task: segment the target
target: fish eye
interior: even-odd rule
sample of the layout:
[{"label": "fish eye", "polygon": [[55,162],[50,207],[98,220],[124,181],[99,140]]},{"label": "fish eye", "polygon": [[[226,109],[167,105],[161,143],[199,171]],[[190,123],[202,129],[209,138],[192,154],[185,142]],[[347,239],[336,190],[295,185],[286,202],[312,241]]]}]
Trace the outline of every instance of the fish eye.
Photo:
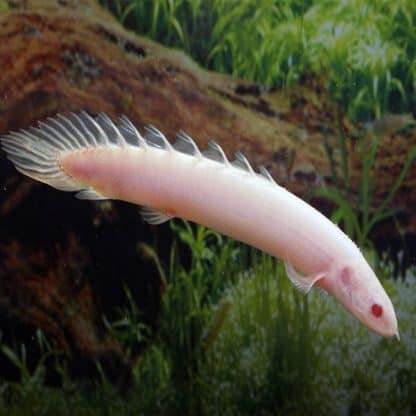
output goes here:
[{"label": "fish eye", "polygon": [[383,312],[383,310],[382,306],[376,303],[374,303],[371,308],[371,311],[374,317],[378,318],[382,316]]}]

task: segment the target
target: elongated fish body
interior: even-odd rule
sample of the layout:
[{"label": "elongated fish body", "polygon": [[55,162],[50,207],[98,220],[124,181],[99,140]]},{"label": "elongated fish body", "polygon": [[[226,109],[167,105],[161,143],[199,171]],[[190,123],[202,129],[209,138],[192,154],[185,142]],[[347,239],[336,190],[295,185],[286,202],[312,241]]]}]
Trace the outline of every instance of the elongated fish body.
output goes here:
[{"label": "elongated fish body", "polygon": [[77,196],[82,199],[118,199],[143,206],[142,214],[147,223],[158,224],[177,216],[204,225],[233,238],[251,245],[284,260],[289,277],[300,290],[307,292],[315,285],[325,290],[339,300],[344,307],[371,329],[383,336],[398,336],[397,322],[392,304],[377,278],[358,248],[339,228],[311,206],[274,182],[265,169],[261,168],[259,174],[254,171],[243,155],[237,152],[235,161],[229,162],[218,143],[211,142],[207,151],[201,153],[191,138],[182,132],[173,145],[154,127],[148,128],[144,138],[128,118],[121,118],[118,127],[103,113],[95,119],[84,113],[49,119],[37,127],[9,134],[1,139],[2,146],[17,169],[24,174],[61,190],[78,192]]}]

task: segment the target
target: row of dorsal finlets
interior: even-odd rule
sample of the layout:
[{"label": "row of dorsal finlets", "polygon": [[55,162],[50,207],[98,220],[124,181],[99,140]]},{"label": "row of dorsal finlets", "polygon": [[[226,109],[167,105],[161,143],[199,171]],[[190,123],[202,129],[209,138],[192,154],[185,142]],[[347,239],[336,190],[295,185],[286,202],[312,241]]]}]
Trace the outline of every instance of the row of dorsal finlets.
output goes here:
[{"label": "row of dorsal finlets", "polygon": [[[170,152],[175,151],[191,155],[198,158],[204,157],[231,167],[242,169],[252,175],[257,175],[244,155],[239,150],[235,154],[235,160],[229,161],[220,145],[211,139],[208,143],[208,149],[201,152],[192,138],[182,131],[176,137],[176,141],[171,144],[162,132],[153,126],[144,127],[146,131],[143,136],[126,116],[121,116],[117,127],[106,114],[100,113],[95,119],[84,111],[79,113],[70,113],[67,117],[59,114],[44,121],[39,122],[39,127],[32,127],[16,132],[12,132],[3,138],[3,146],[7,152],[14,151],[17,157],[16,151],[20,149],[31,152],[34,157],[54,157],[57,153],[84,148],[111,145],[116,145],[122,147],[129,145],[146,148],[148,146],[159,148]],[[265,167],[261,166],[259,170],[259,174],[270,181],[275,182]]]}]

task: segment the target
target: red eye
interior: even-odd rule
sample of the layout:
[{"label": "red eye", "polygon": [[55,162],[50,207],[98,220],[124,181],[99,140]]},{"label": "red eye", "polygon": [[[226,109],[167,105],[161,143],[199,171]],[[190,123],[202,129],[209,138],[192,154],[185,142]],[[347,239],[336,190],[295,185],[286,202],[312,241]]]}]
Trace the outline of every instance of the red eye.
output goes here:
[{"label": "red eye", "polygon": [[383,308],[378,304],[373,304],[371,308],[371,311],[373,315],[377,318],[381,317],[381,316],[383,312]]}]

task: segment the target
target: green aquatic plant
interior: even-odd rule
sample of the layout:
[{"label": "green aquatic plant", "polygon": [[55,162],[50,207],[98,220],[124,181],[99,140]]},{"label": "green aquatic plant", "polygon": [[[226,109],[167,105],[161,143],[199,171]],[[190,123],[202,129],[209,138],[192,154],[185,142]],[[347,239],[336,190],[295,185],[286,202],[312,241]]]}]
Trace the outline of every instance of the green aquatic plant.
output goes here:
[{"label": "green aquatic plant", "polygon": [[[348,410],[362,414],[390,414],[392,409],[401,414],[410,414],[415,405],[416,384],[413,376],[416,366],[416,347],[413,317],[416,312],[414,300],[415,270],[409,271],[406,281],[387,281],[387,288],[398,308],[402,339],[400,343],[384,340],[369,332],[349,316],[330,299],[325,299],[313,292],[306,297],[296,292],[284,273],[284,267],[269,256],[252,249],[247,250],[233,241],[221,241],[204,229],[200,230],[178,222],[175,227],[175,237],[180,231],[204,257],[196,260],[205,272],[213,271],[209,252],[217,255],[223,245],[242,252],[233,263],[225,265],[225,277],[229,266],[238,275],[209,297],[211,275],[207,273],[199,288],[207,301],[202,308],[188,300],[190,307],[177,311],[170,299],[165,306],[160,335],[156,336],[135,367],[130,391],[121,396],[104,376],[100,383],[71,382],[62,388],[45,387],[42,367],[45,359],[41,357],[38,365],[27,367],[29,348],[3,348],[25,375],[19,382],[1,382],[0,387],[0,414],[15,415],[47,415],[54,414],[71,415],[152,414],[220,414],[239,415],[264,414],[341,414]],[[184,269],[189,278],[189,264],[170,265],[178,254],[177,245],[172,251],[172,258],[165,267],[170,297],[182,296],[184,282],[178,285],[168,271]],[[219,331],[207,350],[200,343],[220,312],[224,301],[226,305],[233,304],[226,312]],[[200,327],[201,336],[192,341],[186,333],[193,325]],[[184,365],[187,376],[182,382],[179,378],[177,365]],[[171,332],[167,325],[175,320],[180,321]],[[126,307],[124,313],[136,315],[135,308]],[[389,265],[384,263],[385,273],[389,274]],[[192,352],[192,348],[199,348],[199,352]],[[67,373],[61,363],[62,374]],[[136,332],[133,324],[129,330]]]},{"label": "green aquatic plant", "polygon": [[[48,407],[44,394],[47,389],[46,385],[47,365],[55,370],[55,373],[62,376],[62,383],[66,388],[69,384],[69,380],[65,368],[65,364],[62,360],[62,355],[45,336],[41,330],[37,329],[31,345],[31,349],[36,348],[40,355],[37,361],[33,363],[33,357],[31,357],[31,351],[24,343],[17,346],[12,346],[2,342],[0,344],[0,352],[16,369],[19,377],[17,381],[7,380],[0,381],[0,412],[3,407],[8,409],[5,414],[32,414],[33,409],[41,408],[44,409]],[[11,409],[18,408],[16,413]],[[52,402],[48,404],[52,407]]]},{"label": "green aquatic plant", "polygon": [[286,276],[282,263],[263,253],[252,251],[252,267],[240,275],[239,281],[230,289],[228,294],[233,304],[233,308],[221,334],[217,345],[210,357],[209,377],[219,381],[223,389],[213,392],[215,399],[211,401],[221,403],[233,414],[253,414],[260,407],[265,414],[272,414],[277,409],[291,410],[291,403],[296,402],[296,408],[300,410],[304,406],[310,410],[315,406],[314,400],[302,400],[313,395],[311,391],[313,378],[319,361],[315,341],[319,325],[319,319],[312,321],[310,313],[310,297],[302,295],[295,290]]},{"label": "green aquatic plant", "polygon": [[[255,405],[257,400],[268,400],[271,407],[309,388],[316,359],[314,355],[313,337],[314,329],[310,326],[308,299],[297,292],[287,278],[282,264],[269,256],[235,242],[201,226],[192,227],[184,220],[171,225],[180,241],[173,246],[170,261],[165,273],[167,284],[163,302],[162,320],[159,333],[150,353],[151,361],[157,374],[163,374],[164,397],[179,414],[184,408],[189,412],[200,412],[207,404],[204,399],[204,392],[210,384],[210,377],[233,377],[232,373],[226,376],[223,372],[234,371],[244,345],[238,349],[234,346],[229,350],[218,353],[217,347],[232,329],[246,335],[246,342],[258,338],[256,345],[263,351],[252,349],[250,360],[261,360],[263,370],[268,369],[262,376],[262,385],[255,387],[264,389],[264,394],[252,401],[252,381],[245,376],[235,388],[240,389],[241,397],[248,409]],[[138,378],[152,384],[150,371],[145,364],[137,373]],[[183,267],[184,249],[190,251],[190,265]],[[240,303],[239,298],[245,290],[249,290],[248,303]],[[267,383],[274,387],[265,389]]]},{"label": "green aquatic plant", "polygon": [[[394,180],[384,198],[373,208],[375,202],[373,197],[375,184],[373,174],[373,169],[382,136],[375,134],[374,129],[369,129],[367,135],[364,131],[358,141],[359,153],[362,167],[360,185],[358,192],[358,200],[353,203],[349,187],[349,158],[346,146],[346,138],[340,126],[339,141],[342,177],[342,181],[338,178],[333,159],[333,153],[326,135],[324,145],[329,163],[333,181],[337,187],[328,187],[317,189],[314,193],[318,196],[324,197],[333,202],[337,207],[332,216],[333,222],[342,224],[347,234],[361,247],[372,247],[369,235],[374,226],[380,222],[394,215],[395,211],[391,209],[390,205],[410,170],[416,158],[416,147],[410,149],[399,174]],[[406,117],[401,121],[414,121]]]},{"label": "green aquatic plant", "polygon": [[167,45],[185,50],[200,62],[204,62],[212,46],[211,37],[212,27],[219,13],[215,6],[216,0],[130,0],[126,1],[120,0],[100,0],[103,4],[113,12],[123,25],[130,27],[138,32]]},{"label": "green aquatic plant", "polygon": [[[124,305],[118,308],[115,313],[117,317],[113,320],[110,321],[108,317],[103,316],[103,321],[110,334],[119,341],[125,353],[129,356],[131,356],[134,350],[148,341],[151,334],[150,328],[143,323],[143,318],[142,313],[135,301],[131,292],[125,285],[124,287],[124,292],[126,297],[126,301]],[[100,367],[98,367],[100,374],[103,374]]]},{"label": "green aquatic plant", "polygon": [[412,0],[402,0],[390,2],[384,0],[340,2],[335,0],[318,1],[280,0],[245,1],[231,0],[140,0],[116,1],[102,0],[128,27],[167,45],[183,49],[206,67],[271,86],[281,86],[301,82],[314,74],[325,80],[332,96],[351,120],[365,121],[370,118],[378,118],[387,111],[411,111],[414,105],[414,96],[416,81],[416,35],[414,28],[416,21],[416,3]]},{"label": "green aquatic plant", "polygon": [[[202,388],[200,372],[208,350],[212,348],[228,312],[227,300],[223,298],[225,288],[230,284],[241,269],[242,251],[235,242],[201,226],[192,227],[188,222],[182,221],[178,223],[174,221],[170,224],[178,238],[178,242],[173,245],[168,266],[161,272],[167,281],[163,299],[162,320],[157,339],[157,343],[163,357],[162,368],[168,368],[168,375],[172,388],[167,395],[170,405],[180,413],[180,409],[185,409],[189,412],[199,412],[201,404],[198,391]],[[147,245],[146,252],[154,252],[149,258],[160,268],[161,262],[153,248]],[[186,260],[182,256],[189,252],[189,266],[182,266]],[[221,305],[218,311],[214,312],[211,307],[217,303]]]},{"label": "green aquatic plant", "polygon": [[30,371],[27,361],[27,351],[25,345],[21,344],[19,353],[17,352],[6,345],[1,345],[1,351],[17,369],[20,374],[20,379],[19,383],[8,383],[8,388],[14,390],[16,395],[23,399],[33,395],[44,385],[46,369],[45,370],[44,362],[48,354],[41,358],[34,371]]},{"label": "green aquatic plant", "polygon": [[9,5],[7,1],[5,0],[0,0],[0,14],[4,14],[9,12]]},{"label": "green aquatic plant", "polygon": [[290,6],[290,2],[263,1],[259,3],[250,1],[246,2],[230,1],[228,2],[216,2],[219,16],[214,25],[212,35],[213,47],[208,56],[210,65],[216,70],[233,74],[234,76],[264,83],[270,85],[285,85],[298,81],[306,66],[308,41],[305,35],[303,17],[295,14]]}]

